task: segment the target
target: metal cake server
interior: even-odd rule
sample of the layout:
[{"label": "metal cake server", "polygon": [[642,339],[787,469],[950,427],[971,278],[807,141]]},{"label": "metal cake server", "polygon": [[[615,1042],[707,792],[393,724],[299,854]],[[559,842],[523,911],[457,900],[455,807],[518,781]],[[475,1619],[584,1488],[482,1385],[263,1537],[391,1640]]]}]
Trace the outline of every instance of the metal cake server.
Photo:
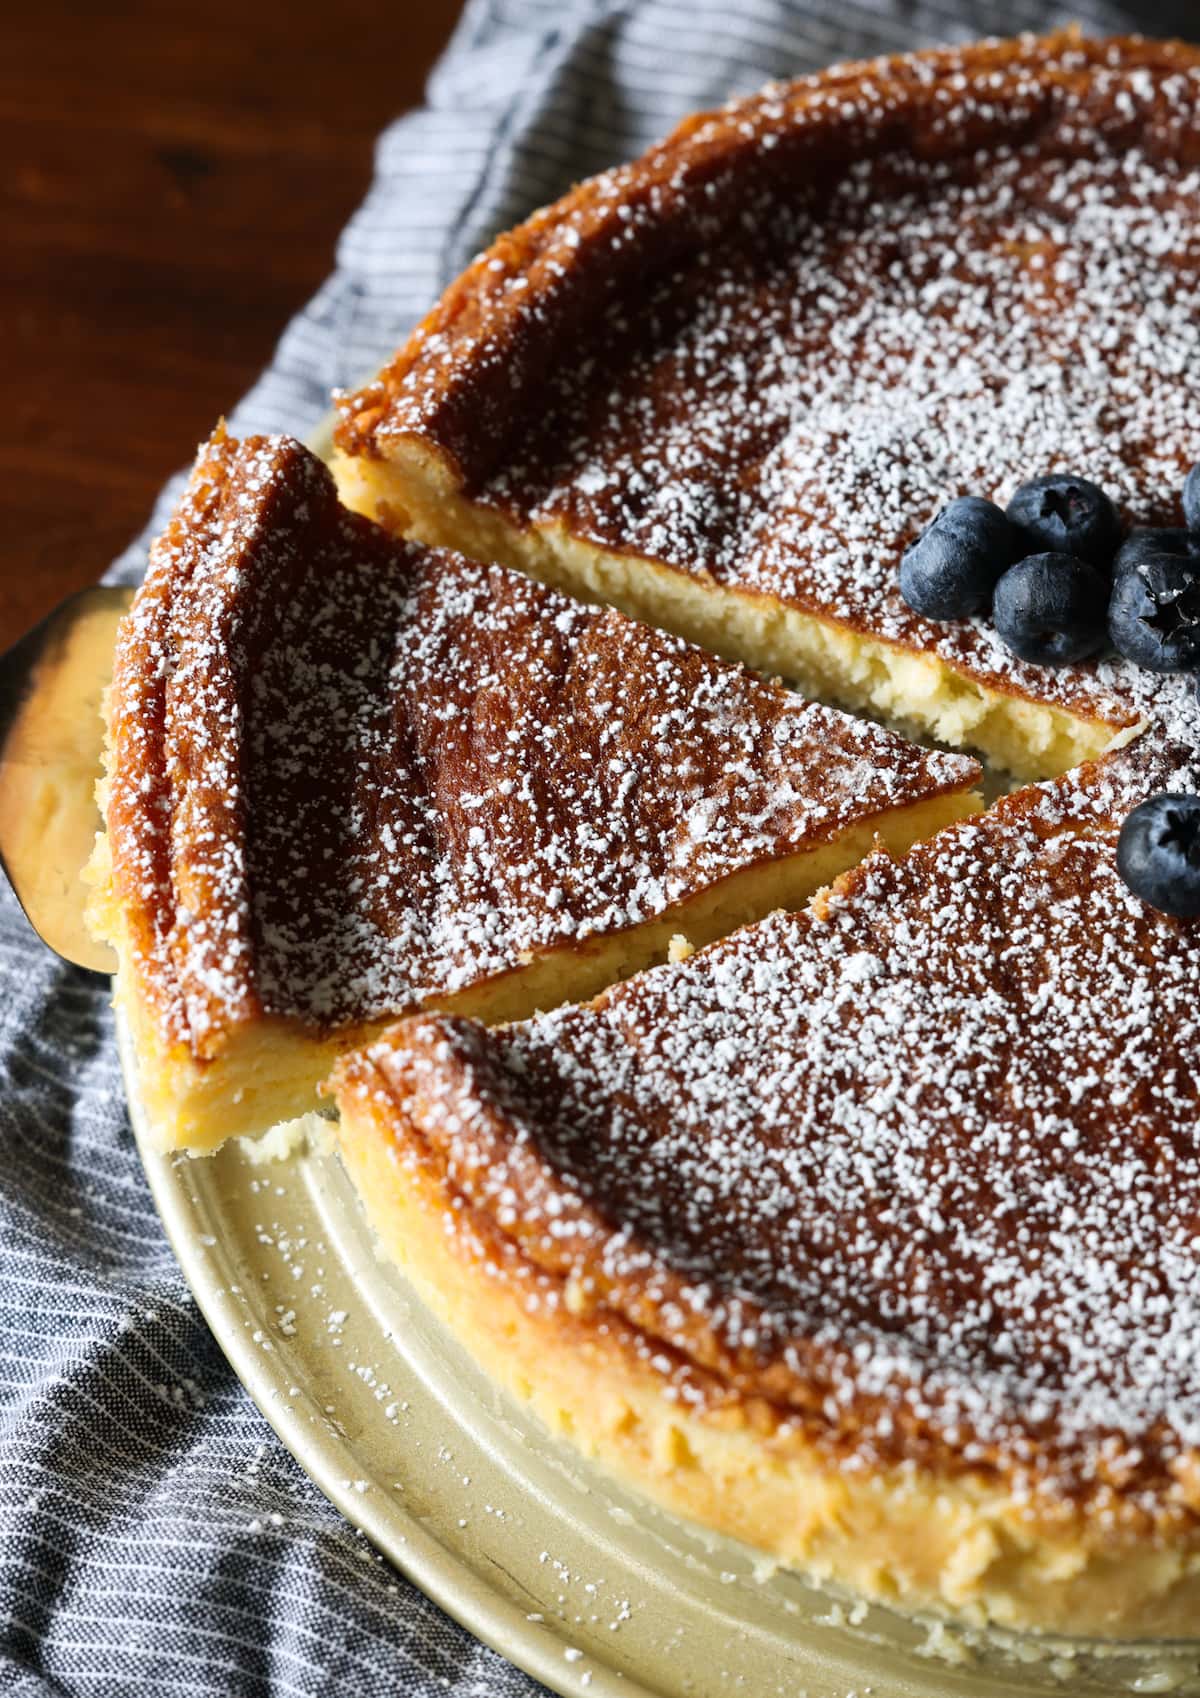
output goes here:
[{"label": "metal cake server", "polygon": [[115,953],[89,935],[84,922],[85,887],[80,876],[102,822],[93,792],[101,771],[102,740],[101,698],[111,679],[116,626],[135,593],[130,586],[96,586],[69,597],[0,658],[0,864],[33,928],[47,945],[69,963],[106,975],[116,971]]}]

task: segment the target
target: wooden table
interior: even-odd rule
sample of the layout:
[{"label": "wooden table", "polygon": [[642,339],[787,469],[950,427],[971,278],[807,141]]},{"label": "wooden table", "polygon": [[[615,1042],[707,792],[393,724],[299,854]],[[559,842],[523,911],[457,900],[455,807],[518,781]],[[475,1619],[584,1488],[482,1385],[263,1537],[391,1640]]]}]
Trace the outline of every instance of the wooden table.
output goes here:
[{"label": "wooden table", "polygon": [[157,489],[257,375],[287,320],[331,269],[335,237],[368,186],[373,138],[390,119],[419,99],[425,75],[456,21],[460,0],[385,7],[374,0],[254,0],[217,13],[147,0],[40,0],[8,11],[0,67],[0,146],[3,224],[0,294],[7,398],[0,450],[0,650],[71,590],[95,580],[144,522]]}]

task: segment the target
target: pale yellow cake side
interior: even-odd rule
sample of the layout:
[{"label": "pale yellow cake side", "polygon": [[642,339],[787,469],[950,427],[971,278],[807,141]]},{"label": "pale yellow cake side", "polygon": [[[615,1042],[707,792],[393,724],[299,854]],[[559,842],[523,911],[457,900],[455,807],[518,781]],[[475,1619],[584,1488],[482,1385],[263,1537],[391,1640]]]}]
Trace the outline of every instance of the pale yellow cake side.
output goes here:
[{"label": "pale yellow cake side", "polygon": [[705,1417],[670,1397],[666,1381],[617,1336],[586,1315],[534,1303],[534,1281],[488,1270],[465,1246],[451,1198],[431,1170],[404,1155],[371,1096],[352,1083],[339,1090],[341,1153],[383,1254],[400,1266],[424,1301],[488,1375],[532,1410],[545,1426],[668,1510],[746,1543],[783,1563],[878,1602],[952,1615],[961,1622],[1111,1638],[1144,1639],[1193,1635],[1200,1605],[1200,1550],[1111,1530],[1065,1506],[1060,1515],[1034,1514],[1003,1482],[980,1475],[940,1475],[911,1466],[874,1471],[837,1464],[792,1429],[766,1426],[738,1408]]},{"label": "pale yellow cake side", "polygon": [[451,463],[421,437],[389,438],[386,458],[373,459],[336,453],[331,463],[343,503],[397,532],[430,545],[451,547],[475,558],[496,561],[587,600],[607,604],[771,676],[780,676],[807,694],[920,731],[953,748],[976,750],[1004,771],[1023,779],[1053,778],[1102,753],[1129,734],[1129,728],[988,688],[935,656],[888,642],[768,596],[708,583],[647,558],[602,547],[574,536],[560,522],[523,526],[464,495]]}]

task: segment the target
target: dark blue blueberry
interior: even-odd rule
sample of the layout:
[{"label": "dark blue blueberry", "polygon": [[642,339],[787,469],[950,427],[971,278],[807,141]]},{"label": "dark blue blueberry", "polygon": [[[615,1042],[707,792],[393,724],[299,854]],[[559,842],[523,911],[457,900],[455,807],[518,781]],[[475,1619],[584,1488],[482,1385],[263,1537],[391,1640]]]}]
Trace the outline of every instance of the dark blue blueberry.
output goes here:
[{"label": "dark blue blueberry", "polygon": [[1113,646],[1129,660],[1156,673],[1191,670],[1200,665],[1200,557],[1183,557],[1172,554],[1152,554],[1116,579],[1109,608],[1108,627]]},{"label": "dark blue blueberry", "polygon": [[1122,880],[1134,895],[1162,912],[1184,918],[1200,915],[1200,796],[1175,793],[1159,793],[1135,808],[1124,821],[1118,840],[1117,865]]},{"label": "dark blue blueberry", "polygon": [[1136,567],[1151,555],[1164,554],[1181,556],[1200,555],[1200,537],[1182,527],[1165,528],[1136,528],[1130,531],[1113,561],[1112,574],[1114,581],[1127,571]]},{"label": "dark blue blueberry", "polygon": [[988,611],[995,583],[1017,554],[1016,539],[1003,511],[992,502],[978,497],[963,497],[944,506],[902,557],[899,586],[904,599],[915,611],[935,620],[954,619]]},{"label": "dark blue blueberry", "polygon": [[1016,490],[1006,510],[1010,522],[1023,534],[1024,546],[1019,552],[1029,554],[1048,552],[1071,555],[1106,569],[1119,543],[1120,525],[1116,510],[1107,495],[1094,482],[1064,474],[1054,474],[1029,480]]},{"label": "dark blue blueberry", "polygon": [[1200,462],[1190,470],[1185,481],[1183,491],[1183,505],[1185,522],[1189,529],[1195,532],[1200,532]]},{"label": "dark blue blueberry", "polygon": [[1043,553],[1025,558],[1009,569],[999,580],[993,597],[993,623],[1004,644],[1021,659],[1053,668],[1081,660],[1104,647],[1109,588],[1106,578],[1087,562],[1066,553]]}]

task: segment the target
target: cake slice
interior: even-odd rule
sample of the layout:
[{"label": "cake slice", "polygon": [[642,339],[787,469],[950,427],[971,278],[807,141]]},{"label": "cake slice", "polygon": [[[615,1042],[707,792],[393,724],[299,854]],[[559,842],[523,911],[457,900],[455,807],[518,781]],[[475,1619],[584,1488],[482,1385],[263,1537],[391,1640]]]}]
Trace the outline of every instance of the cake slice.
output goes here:
[{"label": "cake slice", "polygon": [[341,507],[325,466],[286,437],[234,442],[220,433],[206,447],[119,637],[111,699],[106,829],[95,858],[93,924],[120,954],[117,1000],[133,1034],[146,1112],[163,1146],[199,1150],[307,1111],[336,1054],[398,1014],[431,1005],[499,1021],[583,996],[664,956],[676,931],[701,943],[777,906],[794,906],[882,839],[899,847],[976,807],[974,762],[920,749],[872,725],[859,724],[611,611],[575,603],[517,573],[403,542]]},{"label": "cake slice", "polygon": [[341,1150],[382,1243],[483,1365],[562,1433],[672,1509],[880,1600],[1078,1635],[1190,1638],[1200,1600],[1200,1176],[1196,1157],[1200,1040],[1200,922],[1171,920],[1132,898],[1115,871],[1116,827],[1130,804],[1173,773],[1125,756],[1055,785],[1027,790],[897,859],[877,852],[800,914],[780,914],[575,1007],[496,1031],[445,1015],[408,1020],[338,1067]]},{"label": "cake slice", "polygon": [[1058,470],[1099,482],[1134,524],[1179,524],[1176,491],[1198,450],[1200,274],[1200,49],[1138,39],[1091,42],[1069,32],[842,67],[692,118],[640,160],[585,183],[496,242],[451,288],[379,378],[342,402],[337,478],[349,502],[428,542],[449,543],[624,609],[842,704],[919,725],[946,744],[975,747],[1018,776],[1046,778],[1096,755],[1141,722],[1128,669],[1082,666],[1051,674],[1013,659],[982,620],[935,624],[911,611],[897,590],[902,551],[947,499],[970,494],[1005,501],[1024,479]]}]

